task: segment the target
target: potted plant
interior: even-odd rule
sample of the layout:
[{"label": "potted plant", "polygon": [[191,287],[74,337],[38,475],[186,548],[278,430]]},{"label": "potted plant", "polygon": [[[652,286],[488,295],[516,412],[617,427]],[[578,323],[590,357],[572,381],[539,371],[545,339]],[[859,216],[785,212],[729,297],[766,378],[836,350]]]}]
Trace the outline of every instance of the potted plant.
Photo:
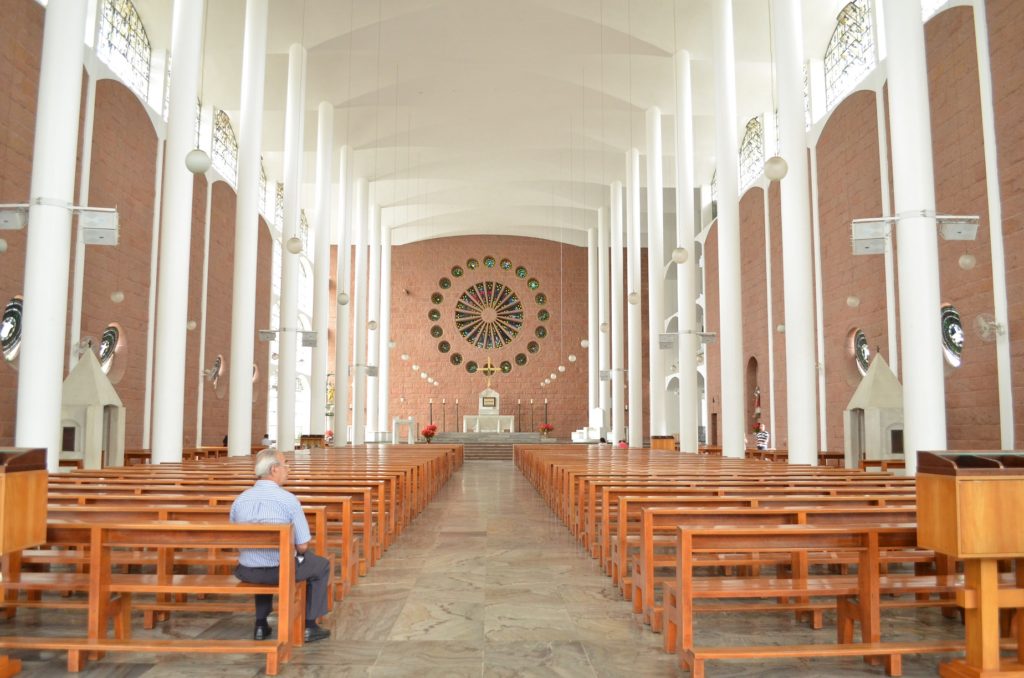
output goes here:
[{"label": "potted plant", "polygon": [[543,423],[537,428],[542,434],[543,437],[547,437],[550,432],[553,431],[554,427],[551,423]]},{"label": "potted plant", "polygon": [[421,434],[428,444],[432,439],[437,433],[437,426],[434,424],[429,424],[421,430]]}]

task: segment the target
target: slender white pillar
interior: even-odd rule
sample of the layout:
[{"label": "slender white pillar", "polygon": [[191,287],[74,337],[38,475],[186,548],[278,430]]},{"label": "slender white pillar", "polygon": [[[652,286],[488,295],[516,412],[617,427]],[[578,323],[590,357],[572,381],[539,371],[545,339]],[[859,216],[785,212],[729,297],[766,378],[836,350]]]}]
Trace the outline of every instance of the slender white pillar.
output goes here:
[{"label": "slender white pillar", "polygon": [[185,157],[194,146],[195,104],[197,90],[204,4],[203,0],[177,0],[173,7],[171,56],[174,66],[171,82],[165,157],[157,300],[155,355],[153,412],[151,451],[153,463],[180,461],[183,442],[184,391],[188,296],[192,220],[193,176],[185,166]]},{"label": "slender white pillar", "polygon": [[642,363],[642,307],[641,256],[640,162],[640,154],[638,148],[631,148],[627,153],[627,264],[627,290],[628,356],[628,443],[630,447],[643,447],[643,385],[644,375]]},{"label": "slender white pillar", "polygon": [[694,240],[694,168],[693,111],[690,52],[682,50],[675,54],[676,100],[676,246],[686,251],[686,260],[677,266],[678,334],[680,452],[693,453],[698,452],[698,377],[697,352],[699,347],[696,306],[696,258]]},{"label": "slender white pillar", "polygon": [[378,421],[376,431],[386,433],[391,431],[389,405],[389,383],[391,339],[390,327],[391,321],[391,229],[380,224],[380,273],[379,328],[378,383]]},{"label": "slender white pillar", "polygon": [[[609,224],[610,208],[601,207],[598,211],[598,313],[598,335],[590,340],[589,351],[598,355],[599,371],[609,372],[611,368],[610,357],[610,342],[611,336],[609,314]],[[599,379],[598,384],[599,393],[598,404],[602,411],[602,434],[606,433],[609,421],[610,399],[610,382]]]},{"label": "slender white pillar", "polygon": [[349,147],[342,146],[339,153],[339,178],[337,220],[338,226],[338,241],[336,261],[336,289],[337,295],[335,343],[335,381],[334,402],[335,406],[333,428],[335,446],[347,445],[349,438],[347,432],[350,383],[349,339],[350,287],[351,231],[352,226],[348,169],[349,165]]},{"label": "slender white pillar", "polygon": [[206,379],[206,360],[205,356],[206,340],[206,328],[209,282],[209,257],[212,208],[212,197],[213,181],[207,181],[206,188],[202,250],[203,252],[202,263],[200,306],[198,325],[199,338],[198,359],[200,373],[197,382],[195,440],[193,444],[198,447],[203,445],[203,424],[204,402]]},{"label": "slender white pillar", "polygon": [[610,232],[611,284],[610,300],[611,334],[611,433],[610,438],[614,443],[625,438],[624,389],[624,320],[623,305],[624,301],[623,258],[623,187],[622,182],[616,181],[611,184],[610,194],[611,226]]},{"label": "slender white pillar", "polygon": [[744,436],[745,426],[743,376],[744,365],[738,187],[738,152],[732,0],[715,0],[713,11],[715,104],[718,205],[717,215],[719,271],[719,333],[721,364],[721,396],[723,456],[743,458],[745,454]]},{"label": "slender white pillar", "polygon": [[330,212],[334,111],[332,104],[326,101],[320,103],[318,109],[318,131],[316,165],[314,267],[313,329],[317,337],[316,347],[312,350],[310,419],[309,428],[311,434],[322,435],[326,429],[327,377],[328,365],[328,334],[331,216]]},{"label": "slender white pillar", "polygon": [[[368,366],[377,366],[380,352],[380,337],[378,320],[380,311],[380,237],[381,207],[372,197],[368,214],[367,230],[368,279],[366,312],[367,316],[366,341],[367,358],[366,362]],[[378,429],[379,383],[378,378],[367,373],[366,380],[367,387],[366,402],[366,424],[371,441],[375,441]],[[375,196],[376,191],[371,185],[371,194]]]},{"label": "slender white pillar", "polygon": [[298,44],[292,44],[289,49],[287,92],[286,97],[284,158],[284,204],[283,208],[280,303],[279,361],[278,366],[278,447],[284,450],[293,450],[296,441],[295,428],[296,371],[298,318],[297,296],[298,291],[299,255],[288,250],[288,241],[297,236],[300,217],[300,197],[302,182],[304,92],[306,49]]},{"label": "slender white pillar", "polygon": [[71,234],[71,207],[73,199],[83,64],[83,49],[69,49],[68,45],[81,45],[86,23],[86,4],[77,0],[51,0],[46,11],[35,132],[25,261],[23,334],[18,379],[16,442],[17,447],[47,448],[47,469],[57,472],[61,447],[61,409]]},{"label": "slender white pillar", "polygon": [[1014,449],[1014,427],[1011,354],[1010,349],[1010,324],[1008,320],[1008,305],[1000,180],[998,168],[998,148],[995,125],[995,116],[986,3],[980,1],[974,3],[973,10],[978,64],[981,118],[985,160],[990,249],[992,265],[993,297],[993,308],[997,321],[1005,328],[997,336],[995,341],[1000,422],[1001,449],[1008,450]]},{"label": "slender white pillar", "polygon": [[[587,352],[588,398],[587,425],[590,426],[590,415],[597,406],[599,401],[598,356],[597,344],[598,336],[599,297],[598,274],[598,254],[597,233],[600,223],[600,208],[598,214],[598,227],[587,229],[588,312],[587,321],[587,333],[586,337],[588,344]],[[575,346],[570,351],[575,352]]]},{"label": "slender white pillar", "polygon": [[[81,339],[81,328],[84,287],[85,245],[82,229],[79,225],[75,230],[74,263],[72,270],[72,306],[70,320],[70,329],[68,365],[69,373],[78,364],[78,345]],[[82,138],[81,167],[79,178],[78,201],[80,205],[89,205],[91,171],[91,162],[95,116],[96,77],[93,73],[86,70],[86,97],[85,108],[82,114]]]},{"label": "slender white pillar", "polygon": [[777,65],[780,153],[788,165],[788,174],[781,182],[781,230],[783,250],[783,267],[788,450],[790,463],[817,465],[818,437],[816,414],[816,374],[812,258],[809,182],[804,124],[802,26],[799,0],[772,0],[775,17],[774,32]]},{"label": "slender white pillar", "polygon": [[665,408],[665,353],[660,346],[660,334],[664,332],[665,310],[664,291],[665,281],[664,235],[662,133],[660,108],[652,106],[646,112],[647,230],[647,264],[648,335],[649,413],[651,435],[664,435],[668,433]]},{"label": "slender white pillar", "polygon": [[358,178],[355,182],[352,219],[353,223],[352,238],[355,250],[351,300],[353,312],[352,415],[352,444],[361,446],[365,441],[366,415],[366,334],[367,312],[367,254],[368,184],[366,179]]},{"label": "slender white pillar", "polygon": [[261,135],[262,125],[269,0],[247,0],[244,26],[238,144],[238,160],[231,323],[231,367],[229,371],[228,456],[249,456],[253,442],[252,421],[253,384],[250,366],[254,363],[254,335],[256,328],[256,281],[258,265]]},{"label": "slender white pillar", "polygon": [[[886,311],[886,330],[888,341],[888,363],[894,374],[899,377],[899,362],[895,267],[895,254],[891,237],[885,239],[884,254]],[[889,153],[888,128],[886,118],[886,101],[880,90],[875,93],[876,109],[876,121],[878,132],[880,176],[881,211],[882,217],[891,217],[891,209]]]},{"label": "slender white pillar", "polygon": [[924,35],[919,6],[904,0],[884,0],[886,45],[888,53],[889,107],[893,165],[894,202],[897,221],[897,255],[905,431],[904,442],[907,475],[915,475],[918,450],[946,450],[946,420],[940,309],[940,287],[935,209],[934,178]]},{"label": "slender white pillar", "polygon": [[152,408],[156,305],[156,300],[160,229],[160,215],[161,211],[165,144],[161,138],[156,141],[156,153],[154,183],[154,201],[152,219],[149,283],[146,342],[145,380],[144,393],[142,447],[146,450],[150,447]]}]

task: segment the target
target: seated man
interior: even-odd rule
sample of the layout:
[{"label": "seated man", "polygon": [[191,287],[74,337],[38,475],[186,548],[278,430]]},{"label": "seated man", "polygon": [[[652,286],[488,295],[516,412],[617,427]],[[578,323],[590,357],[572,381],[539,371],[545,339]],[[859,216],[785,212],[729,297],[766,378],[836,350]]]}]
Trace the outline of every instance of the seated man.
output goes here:
[{"label": "seated man", "polygon": [[[327,559],[313,553],[309,548],[311,536],[308,524],[298,499],[282,487],[288,477],[289,467],[283,454],[272,447],[257,453],[254,470],[257,479],[253,487],[245,491],[232,503],[229,520],[233,523],[292,523],[295,543],[296,559],[296,581],[307,581],[304,642],[313,642],[330,637],[330,631],[317,626],[317,619],[326,613],[330,564]],[[272,584],[278,581],[280,551],[273,549],[242,549],[234,575],[242,581],[259,584]],[[254,640],[269,639],[272,631],[267,621],[272,605],[272,595],[260,594],[255,596],[256,618]]]}]

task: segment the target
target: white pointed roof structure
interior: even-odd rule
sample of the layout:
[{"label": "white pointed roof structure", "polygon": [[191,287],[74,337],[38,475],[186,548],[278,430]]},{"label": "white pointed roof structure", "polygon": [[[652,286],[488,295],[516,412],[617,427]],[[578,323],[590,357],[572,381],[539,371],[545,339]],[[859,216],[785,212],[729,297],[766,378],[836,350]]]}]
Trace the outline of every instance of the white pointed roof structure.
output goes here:
[{"label": "white pointed roof structure", "polygon": [[884,358],[877,353],[868,370],[847,406],[847,409],[903,409],[902,386]]},{"label": "white pointed roof structure", "polygon": [[94,352],[90,350],[84,353],[75,367],[64,381],[62,394],[62,402],[63,406],[76,405],[80,406],[97,405],[105,406],[110,405],[123,406],[122,402],[113,386],[102,369]]}]

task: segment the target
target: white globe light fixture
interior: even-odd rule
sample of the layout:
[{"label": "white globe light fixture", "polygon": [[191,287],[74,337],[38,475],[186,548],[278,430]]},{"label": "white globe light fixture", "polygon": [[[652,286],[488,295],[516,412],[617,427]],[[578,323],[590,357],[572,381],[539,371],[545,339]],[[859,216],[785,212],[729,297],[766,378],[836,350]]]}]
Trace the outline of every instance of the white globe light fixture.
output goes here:
[{"label": "white globe light fixture", "polygon": [[6,240],[2,238],[0,238],[0,253],[2,253],[6,252],[8,248],[8,244]]},{"label": "white globe light fixture", "polygon": [[632,305],[637,305],[640,301],[640,297],[639,293],[635,292],[630,292],[627,297],[628,303]]},{"label": "white globe light fixture", "polygon": [[187,169],[192,173],[196,175],[204,174],[210,169],[212,162],[210,156],[201,149],[197,148],[190,151],[185,158],[185,164]]},{"label": "white globe light fixture", "polygon": [[420,378],[425,380],[428,376],[426,372],[420,372]]},{"label": "white globe light fixture", "polygon": [[851,295],[847,297],[846,302],[847,306],[851,308],[855,308],[859,307],[861,301],[859,297],[855,295]]},{"label": "white globe light fixture", "polygon": [[686,249],[681,247],[676,247],[672,252],[672,261],[677,264],[681,264],[685,263],[688,259],[688,253]]},{"label": "white globe light fixture", "polygon": [[563,373],[566,371],[566,367],[563,365],[559,365],[557,369],[558,369],[559,372]]},{"label": "white globe light fixture", "polygon": [[783,324],[779,324],[776,329],[778,333],[784,333],[785,331],[785,325]]},{"label": "white globe light fixture", "polygon": [[369,320],[371,321],[368,321],[367,326],[370,331],[374,331],[377,329],[378,325],[377,321],[373,320]]},{"label": "white globe light fixture", "polygon": [[110,298],[113,303],[118,304],[122,303],[125,299],[125,295],[123,291],[118,290],[111,293]]},{"label": "white globe light fixture", "polygon": [[550,379],[552,380],[556,380],[558,375],[555,373],[551,373],[550,375]]},{"label": "white globe light fixture", "polygon": [[406,353],[402,353],[400,357],[402,361],[408,361],[410,356]]},{"label": "white globe light fixture", "polygon": [[349,303],[349,295],[345,292],[340,292],[337,296],[337,301],[338,305],[344,306]]},{"label": "white globe light fixture", "polygon": [[788,174],[788,164],[781,156],[774,156],[765,161],[764,172],[766,177],[772,181],[780,181]]},{"label": "white globe light fixture", "polygon": [[294,254],[299,254],[302,250],[302,242],[300,238],[293,236],[287,240],[285,244],[285,248],[289,253]]},{"label": "white globe light fixture", "polygon": [[411,368],[414,372],[418,372],[419,370],[419,365],[417,364],[413,364],[411,367]]},{"label": "white globe light fixture", "polygon": [[568,361],[571,363],[575,363],[578,357],[574,354],[569,354],[568,357]]},{"label": "white globe light fixture", "polygon": [[599,325],[600,332],[605,333],[609,332],[609,324],[606,322],[604,322]]},{"label": "white globe light fixture", "polygon": [[965,253],[959,257],[958,262],[959,267],[963,270],[972,270],[976,265],[976,258],[973,254]]},{"label": "white globe light fixture", "polygon": [[585,349],[589,347],[590,342],[586,339],[584,339],[580,341],[580,346]]},{"label": "white globe light fixture", "polygon": [[186,324],[186,329],[190,331],[195,330],[197,326],[197,324],[195,320],[188,320]]}]

